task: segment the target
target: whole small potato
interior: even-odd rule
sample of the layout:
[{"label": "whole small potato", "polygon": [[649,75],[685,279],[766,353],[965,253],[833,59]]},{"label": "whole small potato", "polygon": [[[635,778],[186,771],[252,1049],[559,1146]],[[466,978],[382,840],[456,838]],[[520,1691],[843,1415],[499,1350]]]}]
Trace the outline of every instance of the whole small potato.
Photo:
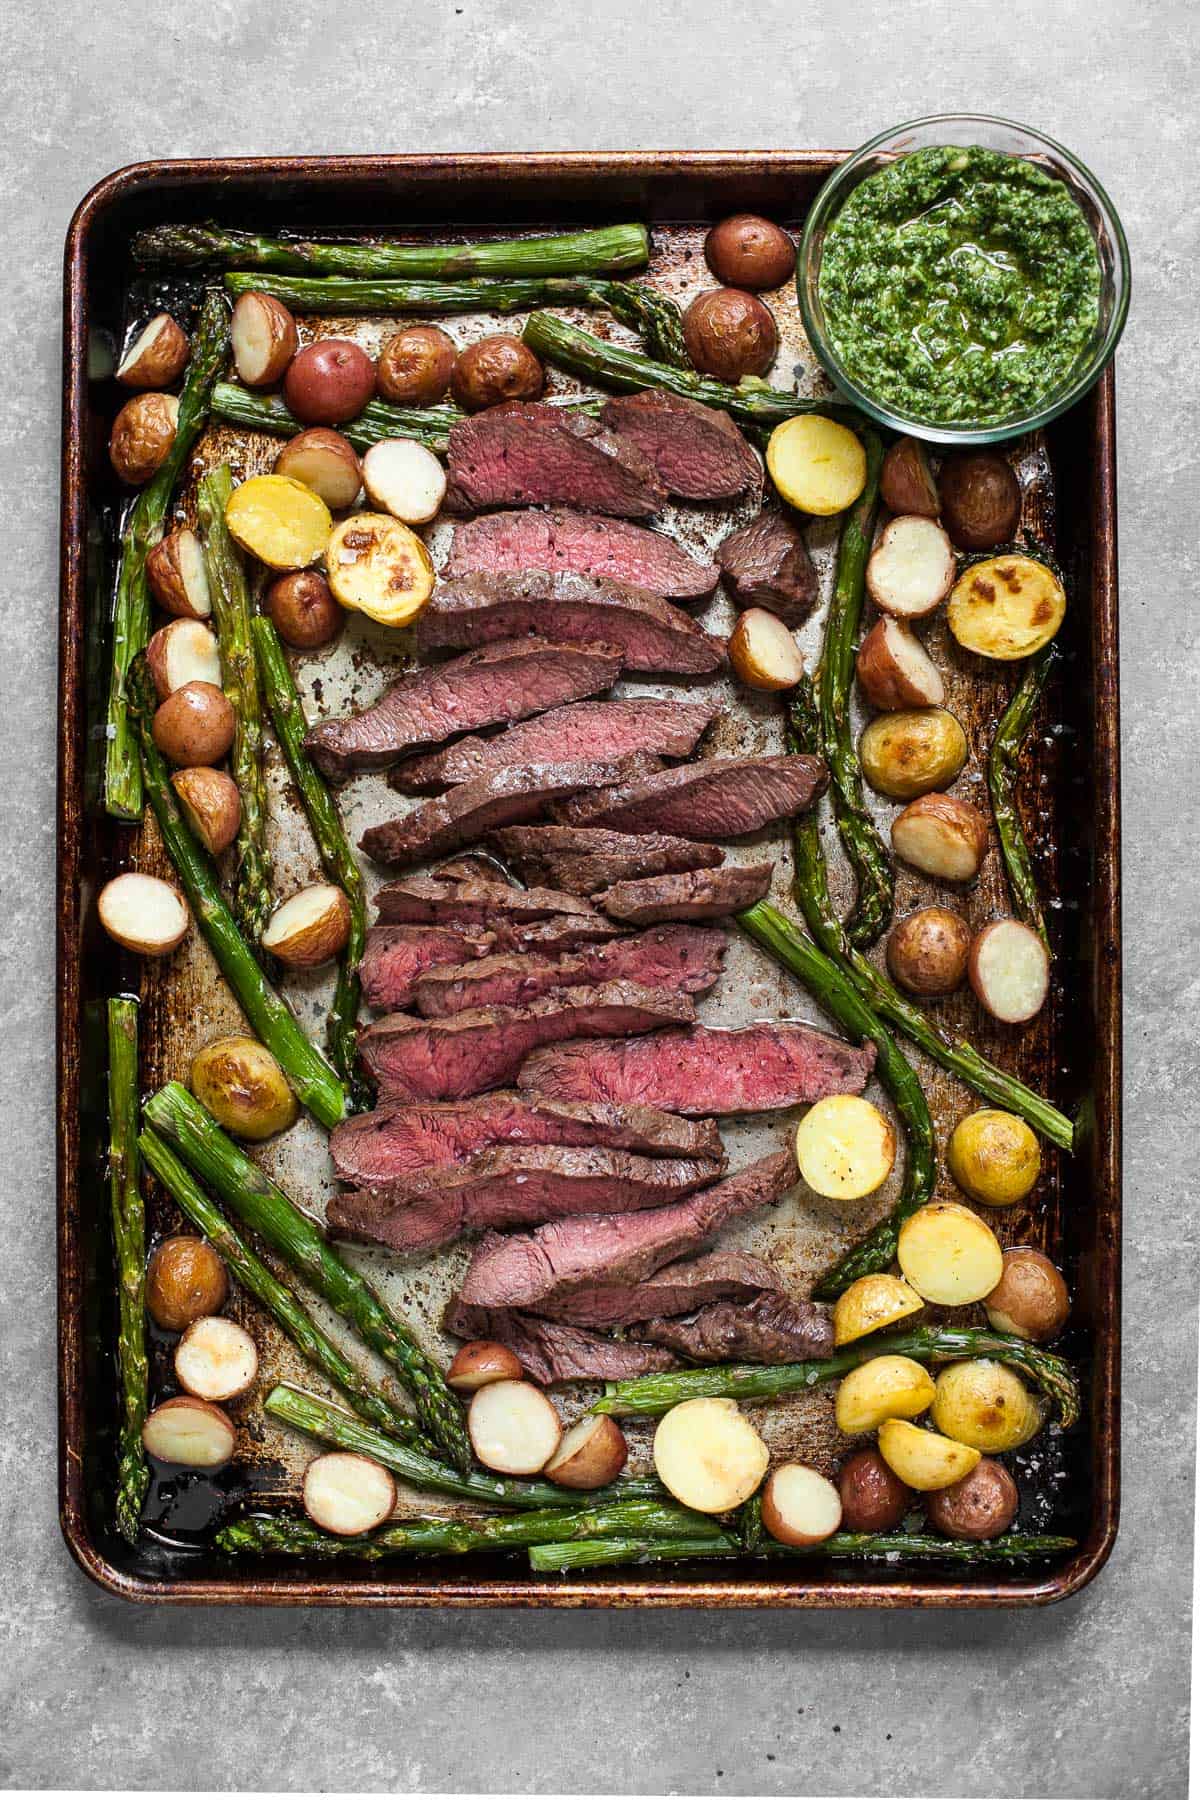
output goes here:
[{"label": "whole small potato", "polygon": [[337,425],[355,417],[374,395],[376,384],[375,364],[360,346],[350,340],[329,338],[310,343],[295,356],[288,367],[284,382],[284,395],[289,410],[305,424]]},{"label": "whole small potato", "polygon": [[1021,506],[1021,487],[1011,466],[1001,455],[991,451],[971,451],[949,455],[942,467],[940,481],[942,519],[950,538],[960,550],[975,551],[989,549],[1011,539],[1019,521]]},{"label": "whole small potato", "polygon": [[755,291],[777,287],[791,279],[796,267],[796,248],[791,238],[781,227],[757,215],[742,213],[726,218],[710,230],[705,238],[704,255],[709,267],[719,281],[735,289]]},{"label": "whole small potato", "polygon": [[1015,1482],[1003,1465],[985,1456],[965,1478],[951,1486],[928,1494],[925,1509],[929,1523],[949,1537],[974,1542],[991,1540],[1009,1529],[1018,1511],[1019,1495]]},{"label": "whole small potato", "polygon": [[383,346],[377,362],[377,381],[380,394],[394,404],[411,406],[435,403],[443,398],[449,388],[458,349],[446,332],[432,325],[410,326],[390,337]]},{"label": "whole small potato", "polygon": [[342,510],[353,505],[363,484],[359,457],[348,439],[329,427],[314,427],[297,434],[282,448],[274,463],[274,472],[298,480],[317,494],[331,510]]},{"label": "whole small potato", "polygon": [[989,1455],[1015,1449],[1036,1435],[1045,1420],[1042,1403],[1032,1395],[1011,1367],[992,1358],[976,1358],[951,1364],[940,1372],[936,1383],[931,1415],[935,1428],[949,1438]]},{"label": "whole small potato", "polygon": [[877,1533],[892,1530],[901,1523],[913,1500],[913,1493],[888,1466],[876,1449],[870,1448],[858,1451],[843,1464],[839,1472],[838,1483],[843,1512],[842,1524],[845,1531]]},{"label": "whole small potato", "polygon": [[688,354],[697,370],[735,384],[746,376],[762,376],[770,369],[778,350],[779,338],[775,320],[766,305],[755,296],[730,286],[700,293],[690,304],[684,316],[684,339]]},{"label": "whole small potato", "polygon": [[224,1262],[213,1246],[203,1239],[182,1235],[165,1239],[151,1255],[146,1274],[145,1303],[152,1319],[162,1330],[180,1332],[199,1318],[220,1313],[228,1294],[228,1277]]},{"label": "whole small potato", "polygon": [[215,1041],[199,1051],[191,1064],[190,1085],[194,1094],[224,1129],[243,1139],[259,1142],[290,1128],[299,1113],[297,1103],[274,1056],[254,1038],[234,1034]]},{"label": "whole small potato", "polygon": [[266,610],[281,638],[293,648],[308,650],[322,648],[336,638],[344,620],[344,613],[335,600],[325,577],[310,568],[285,574],[270,584],[265,599]]},{"label": "whole small potato", "polygon": [[194,834],[212,856],[220,855],[236,838],[241,823],[241,802],[239,788],[228,774],[210,767],[195,766],[180,769],[171,778],[171,783],[182,810]]},{"label": "whole small potato", "polygon": [[941,511],[941,503],[924,444],[913,438],[905,436],[889,447],[882,464],[880,482],[880,493],[884,504],[894,514],[904,516],[920,516],[936,519]]},{"label": "whole small potato", "polygon": [[1025,1120],[1000,1109],[982,1108],[962,1118],[955,1127],[948,1144],[947,1159],[950,1172],[961,1189],[977,1202],[999,1207],[1016,1204],[1032,1190],[1040,1171],[1041,1154],[1037,1138]]},{"label": "whole small potato", "polygon": [[178,767],[217,764],[229,753],[234,737],[236,716],[222,689],[209,682],[191,681],[174,691],[156,710],[152,723],[153,740],[164,756]]},{"label": "whole small potato", "polygon": [[453,367],[451,389],[454,399],[467,411],[474,412],[503,402],[536,400],[543,391],[544,373],[541,363],[521,339],[510,334],[494,334],[478,341],[459,353]]},{"label": "whole small potato", "polygon": [[159,392],[141,392],[126,401],[116,416],[109,441],[110,460],[118,477],[129,486],[140,486],[150,480],[160,469],[170,453],[176,435],[179,405],[177,397]]},{"label": "whole small potato", "polygon": [[930,996],[944,996],[956,991],[964,979],[971,940],[970,928],[961,917],[947,908],[931,906],[916,910],[894,924],[887,939],[886,956],[888,969],[897,983],[911,993]]},{"label": "whole small potato", "polygon": [[966,761],[968,749],[965,733],[955,716],[943,708],[933,707],[883,713],[870,722],[859,739],[859,753],[864,775],[873,788],[891,798],[906,801],[947,786],[956,779]]},{"label": "whole small potato", "polygon": [[1044,1254],[1027,1245],[1005,1249],[1001,1279],[984,1300],[989,1322],[993,1328],[1035,1342],[1045,1342],[1057,1336],[1067,1322],[1070,1306],[1068,1290],[1061,1274]]}]

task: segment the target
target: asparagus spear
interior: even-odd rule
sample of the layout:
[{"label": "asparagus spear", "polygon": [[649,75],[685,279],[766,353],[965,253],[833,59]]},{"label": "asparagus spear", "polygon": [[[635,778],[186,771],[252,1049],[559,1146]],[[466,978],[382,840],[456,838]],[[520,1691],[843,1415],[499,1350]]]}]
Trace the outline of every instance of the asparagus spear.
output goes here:
[{"label": "asparagus spear", "polygon": [[643,225],[632,223],[556,235],[447,245],[289,240],[256,235],[210,223],[205,225],[161,224],[134,234],[133,253],[142,263],[200,264],[379,278],[444,279],[476,275],[537,276],[610,273],[645,266],[650,254],[649,234]]},{"label": "asparagus spear", "polygon": [[275,626],[262,614],[251,620],[251,632],[262,685],[277,736],[305,810],[326,877],[344,891],[350,904],[351,930],[340,960],[338,980],[326,1030],[329,1055],[348,1087],[353,1111],[369,1104],[367,1090],[358,1071],[356,1034],[360,995],[359,969],[365,946],[366,918],[362,879],[334,801],[325,782],[308,755],[304,743],[307,726],[298,692]]},{"label": "asparagus spear", "polygon": [[229,465],[207,472],[198,485],[198,506],[220,650],[223,686],[235,714],[235,732],[230,765],[241,797],[241,821],[237,838],[238,867],[233,890],[233,913],[244,934],[256,945],[260,940],[272,910],[272,872],[267,840],[268,805],[263,766],[263,733],[258,679],[250,631],[250,601],[243,564],[225,523],[225,510],[234,488]]},{"label": "asparagus spear", "polygon": [[[860,1561],[918,1558],[962,1564],[1007,1564],[1058,1554],[1074,1548],[1076,1540],[1063,1536],[1029,1536],[1016,1534],[983,1542],[971,1542],[914,1534],[838,1533],[812,1546],[788,1546],[765,1537],[755,1553],[771,1559],[822,1555]],[[660,1563],[707,1558],[725,1558],[745,1553],[741,1544],[728,1534],[714,1531],[708,1538],[611,1537],[536,1545],[529,1552],[530,1567],[536,1572],[558,1572],[607,1565]]]},{"label": "asparagus spear", "polygon": [[1065,1360],[1020,1338],[979,1327],[926,1326],[900,1333],[877,1335],[847,1345],[825,1358],[774,1366],[722,1365],[660,1373],[608,1384],[604,1394],[590,1410],[620,1416],[663,1413],[684,1400],[701,1397],[727,1397],[747,1401],[771,1399],[838,1379],[863,1362],[882,1355],[901,1355],[923,1363],[938,1363],[986,1356],[1016,1367],[1053,1400],[1064,1430],[1078,1422],[1080,1399],[1076,1381]]},{"label": "asparagus spear", "polygon": [[145,787],[162,837],[201,930],[246,1017],[266,1047],[275,1055],[298,1098],[327,1130],[345,1115],[346,1092],[321,1052],[308,1040],[287,1004],[268,983],[248,947],[221,892],[211,862],[197,844],[179,810],[151,730],[155,696],[144,653],[137,658],[129,673],[130,712],[139,734]]},{"label": "asparagus spear", "polygon": [[[450,428],[467,416],[452,407],[403,408],[372,400],[357,417],[337,428],[361,452],[380,440],[410,436],[437,454],[446,454]],[[257,394],[235,382],[223,381],[215,384],[212,397],[212,416],[228,423],[277,436],[294,436],[303,429],[301,422],[290,412],[280,394]]]},{"label": "asparagus spear", "polygon": [[125,681],[132,660],[145,646],[149,636],[150,602],[145,567],[147,555],[160,539],[171,493],[207,417],[212,387],[226,355],[228,340],[228,312],[220,290],[208,290],[192,344],[192,354],[180,399],[175,438],[163,466],[132,502],[123,530],[113,616],[112,660],[106,722],[105,809],[113,816],[128,820],[140,819],[144,802],[136,737],[129,722]]},{"label": "asparagus spear", "polygon": [[148,1410],[148,1365],[145,1340],[145,1222],[137,1144],[138,1074],[138,1004],[133,998],[112,998],[107,1002],[109,1123],[110,1127],[109,1184],[118,1284],[117,1360],[121,1384],[121,1419],[118,1437],[116,1524],[121,1534],[131,1545],[137,1541],[140,1516],[150,1477],[140,1435]]},{"label": "asparagus spear", "polygon": [[703,1537],[711,1534],[711,1522],[682,1508],[649,1500],[580,1506],[575,1495],[576,1506],[471,1519],[416,1517],[388,1524],[371,1535],[345,1539],[323,1531],[296,1515],[251,1516],[228,1524],[216,1535],[217,1548],[227,1551],[379,1561],[399,1555],[463,1554],[478,1550],[503,1550],[568,1541],[573,1538],[602,1539],[611,1535],[686,1538],[692,1530]]},{"label": "asparagus spear", "polygon": [[1002,856],[1018,914],[1036,930],[1048,951],[1050,946],[1016,798],[1019,753],[1052,670],[1060,655],[1053,641],[1027,663],[1021,679],[997,725],[988,760],[988,783]]},{"label": "asparagus spear", "polygon": [[392,1365],[412,1395],[428,1436],[462,1469],[470,1467],[471,1453],[459,1405],[439,1370],[369,1284],[337,1255],[314,1224],[263,1171],[250,1161],[187,1090],[174,1081],[158,1091],[145,1106],[145,1120],[173,1143],[187,1164],[249,1228],[255,1231],[356,1330],[364,1343]]},{"label": "asparagus spear", "polygon": [[143,1158],[187,1217],[218,1251],[242,1287],[256,1298],[310,1363],[340,1389],[363,1419],[425,1455],[436,1457],[437,1451],[411,1418],[379,1387],[353,1366],[307,1311],[294,1290],[275,1276],[226,1220],[163,1138],[147,1127],[137,1139]]}]

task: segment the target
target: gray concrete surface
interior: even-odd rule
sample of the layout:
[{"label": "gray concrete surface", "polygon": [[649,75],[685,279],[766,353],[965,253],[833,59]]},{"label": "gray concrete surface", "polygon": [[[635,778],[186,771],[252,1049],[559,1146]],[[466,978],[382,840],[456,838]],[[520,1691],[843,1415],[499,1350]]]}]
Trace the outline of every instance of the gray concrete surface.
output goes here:
[{"label": "gray concrete surface", "polygon": [[[3,1360],[0,1781],[18,1787],[385,1789],[1178,1798],[1185,1786],[1195,1336],[1196,944],[1197,455],[1195,10],[1184,0],[1016,0],[1004,7],[922,0],[845,0],[828,10],[768,0],[749,8],[706,0],[373,5],[264,0],[119,9],[70,0],[52,9],[7,2],[0,129],[6,302],[1,319],[0,635],[4,1024],[0,1344]],[[1136,297],[1120,370],[1128,1088],[1126,1462],[1124,1529],[1110,1569],[1077,1601],[1036,1616],[964,1617],[240,1614],[131,1611],[93,1591],[68,1560],[56,1531],[54,1481],[52,876],[60,249],[71,210],[95,178],[134,158],[194,154],[499,148],[742,147],[854,143],[891,122],[959,104],[1035,121],[1076,148],[1110,185],[1133,239]]]}]

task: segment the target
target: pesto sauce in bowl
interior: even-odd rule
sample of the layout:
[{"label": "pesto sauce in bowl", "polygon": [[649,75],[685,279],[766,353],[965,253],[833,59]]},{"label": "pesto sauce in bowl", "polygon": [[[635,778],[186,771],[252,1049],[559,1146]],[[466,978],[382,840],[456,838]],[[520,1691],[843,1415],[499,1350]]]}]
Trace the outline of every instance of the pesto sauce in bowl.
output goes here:
[{"label": "pesto sauce in bowl", "polygon": [[988,424],[1033,411],[1072,376],[1098,330],[1101,274],[1095,239],[1084,214],[1064,184],[1027,160],[978,147],[944,146],[915,151],[865,179],[850,193],[825,235],[819,271],[819,292],[829,343],[850,378],[879,403],[933,424]]}]

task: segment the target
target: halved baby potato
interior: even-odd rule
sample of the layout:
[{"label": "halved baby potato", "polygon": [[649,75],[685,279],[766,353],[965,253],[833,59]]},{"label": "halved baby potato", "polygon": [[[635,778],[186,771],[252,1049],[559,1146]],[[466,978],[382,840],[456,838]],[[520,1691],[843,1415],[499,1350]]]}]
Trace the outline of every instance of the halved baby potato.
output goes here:
[{"label": "halved baby potato", "polygon": [[291,896],[274,911],[261,937],[262,946],[287,967],[304,969],[317,967],[340,954],[348,939],[351,927],[351,909],[344,890],[334,884],[314,884]]},{"label": "halved baby potato", "polygon": [[628,1446],[623,1432],[615,1419],[607,1415],[583,1417],[564,1434],[558,1448],[545,1466],[544,1473],[555,1484],[572,1490],[587,1491],[598,1489],[617,1479],[628,1459]]},{"label": "halved baby potato", "polygon": [[431,451],[414,439],[399,438],[379,441],[368,449],[362,461],[362,479],[369,499],[393,517],[410,525],[425,523],[433,519],[444,500],[447,483],[444,467]]},{"label": "halved baby potato", "polygon": [[842,1521],[842,1501],[838,1488],[828,1478],[809,1466],[794,1462],[781,1465],[772,1471],[764,1487],[762,1497],[762,1524],[777,1542],[802,1547],[820,1543],[837,1531]]},{"label": "halved baby potato", "polygon": [[271,568],[282,570],[302,569],[314,563],[326,549],[333,523],[328,506],[311,488],[286,475],[270,474],[252,476],[235,489],[226,506],[226,522],[232,538],[245,550]]},{"label": "halved baby potato", "polygon": [[921,1492],[932,1492],[948,1487],[961,1480],[978,1464],[982,1452],[901,1419],[888,1419],[880,1428],[877,1441],[880,1454],[896,1476],[909,1487]]},{"label": "halved baby potato", "polygon": [[295,320],[288,308],[275,297],[258,291],[241,294],[233,307],[230,329],[231,348],[237,376],[247,387],[258,388],[273,386],[281,380],[298,348],[299,340]]},{"label": "halved baby potato", "polygon": [[989,832],[988,821],[978,809],[956,796],[936,791],[922,793],[902,810],[891,823],[892,848],[901,860],[938,880],[960,882],[972,881],[979,872],[987,849]]},{"label": "halved baby potato", "polygon": [[854,1280],[837,1299],[833,1315],[835,1345],[840,1347],[893,1324],[921,1310],[923,1305],[921,1297],[900,1277],[886,1273],[872,1273]]},{"label": "halved baby potato", "polygon": [[384,1523],[394,1510],[396,1499],[396,1485],[391,1472],[371,1459],[357,1453],[331,1452],[316,1457],[306,1468],[303,1484],[303,1505],[308,1518],[319,1528],[338,1536],[355,1536],[375,1529]]},{"label": "halved baby potato", "polygon": [[887,1178],[895,1162],[896,1136],[890,1123],[874,1104],[857,1095],[831,1095],[813,1104],[796,1130],[795,1151],[801,1175],[810,1188],[829,1199],[857,1199],[874,1192]]},{"label": "halved baby potato", "polygon": [[939,671],[909,626],[897,618],[882,616],[869,630],[859,646],[856,659],[857,679],[867,700],[881,710],[892,711],[927,706],[941,707],[945,697],[944,681]]},{"label": "halved baby potato", "polygon": [[151,636],[147,645],[147,662],[159,699],[164,700],[172,693],[190,682],[197,681],[220,687],[223,679],[217,636],[203,620],[179,617],[162,627]]},{"label": "halved baby potato", "polygon": [[1039,1400],[1030,1393],[1013,1369],[994,1359],[978,1358],[949,1365],[938,1374],[932,1412],[933,1422],[944,1435],[986,1454],[1008,1452],[1029,1441],[1042,1427],[1045,1412]]},{"label": "halved baby potato", "polygon": [[427,604],[434,587],[433,564],[425,544],[407,526],[386,513],[358,513],[339,523],[326,545],[326,570],[333,595],[346,610],[358,611],[381,624],[400,627],[410,624]]},{"label": "halved baby potato", "polygon": [[763,608],[751,607],[741,614],[728,641],[728,654],[735,673],[746,686],[754,690],[767,692],[784,691],[795,687],[803,674],[803,657],[792,633],[780,618]]},{"label": "halved baby potato", "polygon": [[793,417],[775,428],[769,440],[766,455],[769,473],[784,501],[804,512],[826,517],[843,511],[858,499],[866,483],[866,454],[856,434],[836,421],[815,413]]},{"label": "halved baby potato", "polygon": [[900,1355],[882,1355],[863,1363],[848,1373],[838,1387],[835,1404],[835,1418],[838,1429],[846,1436],[857,1436],[876,1429],[886,1419],[915,1417],[928,1409],[934,1400],[935,1384],[927,1370],[914,1360]]},{"label": "halved baby potato", "polygon": [[971,1210],[955,1202],[934,1201],[922,1207],[901,1225],[896,1254],[904,1277],[923,1298],[931,1303],[949,1306],[967,1305],[985,1298],[995,1288],[1003,1271],[1003,1256],[999,1242],[990,1227]]},{"label": "halved baby potato", "polygon": [[107,934],[124,947],[143,955],[154,956],[166,955],[175,949],[186,934],[190,923],[190,913],[184,897],[173,885],[156,877],[131,871],[111,879],[101,891],[97,904],[99,919]]},{"label": "halved baby potato", "polygon": [[189,356],[189,341],[182,329],[169,313],[160,312],[151,319],[127,350],[115,372],[115,379],[124,386],[141,390],[163,389],[172,385],[183,371]]},{"label": "halved baby potato", "polygon": [[767,1446],[732,1398],[700,1398],[680,1403],[663,1416],[656,1430],[653,1447],[654,1466],[660,1480],[680,1503],[706,1514],[721,1514],[741,1504],[757,1490],[770,1465]]},{"label": "halved baby potato", "polygon": [[167,613],[183,618],[206,619],[212,614],[211,596],[203,547],[196,533],[187,528],[180,528],[164,536],[147,554],[145,566],[146,577],[155,600]]},{"label": "halved baby potato", "polygon": [[1038,933],[1023,922],[1012,918],[993,921],[981,929],[972,943],[967,966],[968,981],[981,1005],[995,1018],[1007,1024],[1025,1023],[1039,1012],[1049,992],[1050,956]]},{"label": "halved baby potato", "polygon": [[185,1330],[176,1348],[174,1362],[175,1377],[186,1393],[211,1402],[222,1402],[241,1396],[252,1386],[258,1371],[258,1353],[253,1339],[237,1322],[219,1315],[211,1315],[194,1320]]},{"label": "halved baby potato", "polygon": [[954,581],[956,562],[953,547],[946,532],[931,517],[908,515],[892,519],[885,528],[866,566],[866,587],[880,611],[902,619],[921,618],[933,612],[949,592]]},{"label": "halved baby potato", "polygon": [[142,1429],[142,1443],[147,1453],[159,1461],[180,1466],[212,1470],[222,1466],[233,1458],[237,1436],[231,1421],[219,1406],[189,1395],[171,1398],[153,1410],[146,1419]]},{"label": "halved baby potato", "polygon": [[1066,597],[1061,583],[1046,564],[1022,555],[1003,555],[974,564],[959,578],[951,594],[946,616],[950,632],[965,649],[994,660],[1015,660],[1034,654],[1056,635],[1065,617]]},{"label": "halved baby potato", "polygon": [[556,1410],[543,1392],[525,1380],[499,1380],[476,1390],[468,1411],[468,1433],[477,1459],[488,1469],[509,1475],[531,1475],[541,1471],[557,1450],[563,1432]]}]

